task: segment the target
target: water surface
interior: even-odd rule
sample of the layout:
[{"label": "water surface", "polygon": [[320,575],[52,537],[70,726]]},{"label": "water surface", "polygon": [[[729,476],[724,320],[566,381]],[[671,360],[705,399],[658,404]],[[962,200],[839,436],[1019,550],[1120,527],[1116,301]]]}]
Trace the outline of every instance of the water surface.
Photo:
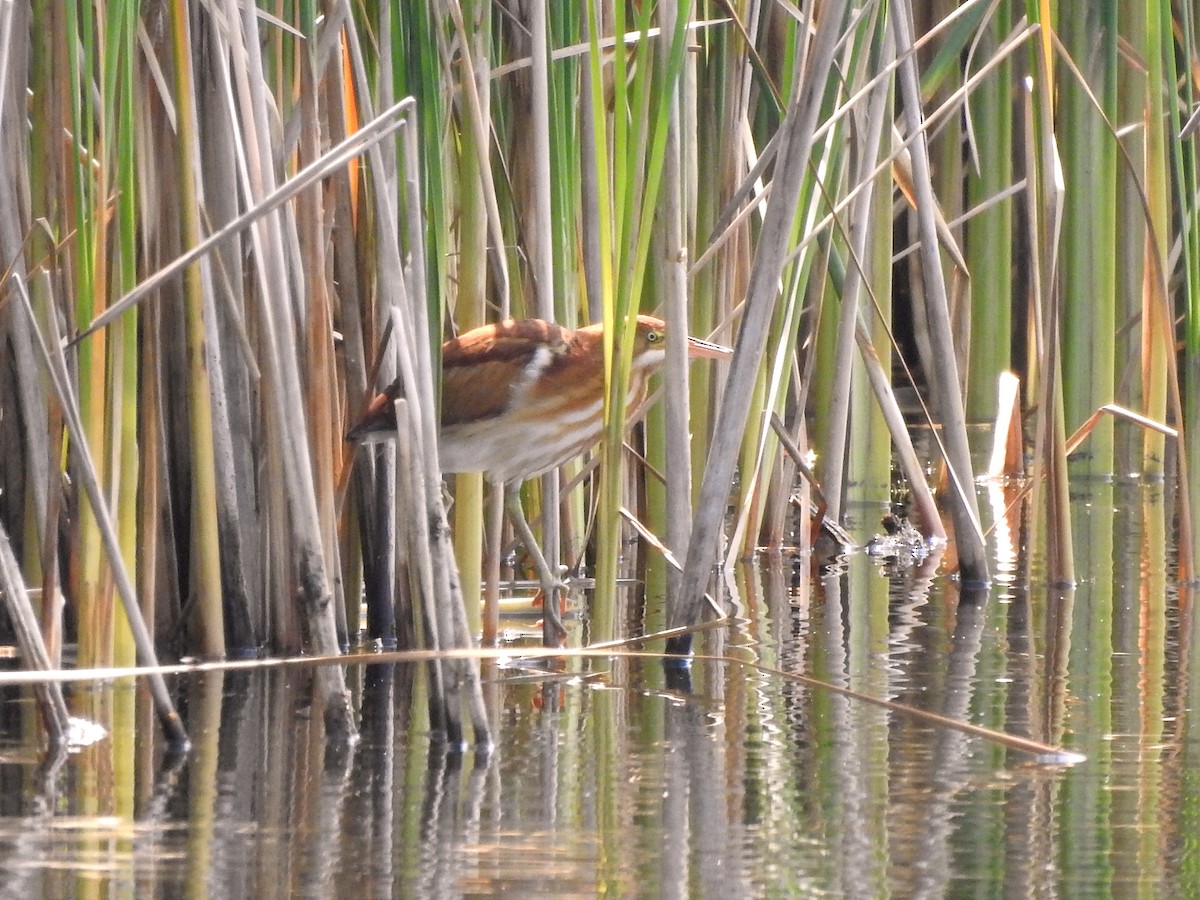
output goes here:
[{"label": "water surface", "polygon": [[[767,897],[1199,895],[1200,743],[1197,738],[1191,597],[1172,580],[1160,485],[1094,484],[1075,501],[1073,533],[1081,583],[1074,591],[1046,587],[1035,554],[1017,552],[1032,536],[1019,520],[993,534],[999,577],[987,594],[965,598],[939,559],[906,566],[857,553],[831,562],[781,555],[738,571],[738,622],[699,640],[697,661],[683,673],[646,659],[568,660],[563,672],[516,660],[487,664],[485,688],[497,744],[490,753],[453,753],[430,739],[424,724],[423,678],[415,664],[355,665],[348,670],[361,718],[361,740],[352,746],[329,742],[311,705],[310,671],[302,667],[178,676],[172,681],[195,746],[180,759],[164,754],[159,738],[131,723],[150,721],[145,692],[126,683],[71,688],[73,713],[105,726],[102,740],[54,760],[42,754],[27,690],[11,687],[0,701],[0,896],[287,897],[659,896]],[[1087,761],[1069,766],[791,679],[796,672],[896,702],[1085,754]]]}]

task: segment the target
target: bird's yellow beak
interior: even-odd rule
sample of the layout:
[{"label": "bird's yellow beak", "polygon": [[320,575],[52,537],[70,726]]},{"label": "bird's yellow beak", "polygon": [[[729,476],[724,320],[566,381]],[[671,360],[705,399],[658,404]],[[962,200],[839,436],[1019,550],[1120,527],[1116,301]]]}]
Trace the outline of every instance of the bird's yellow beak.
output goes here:
[{"label": "bird's yellow beak", "polygon": [[733,352],[732,348],[722,345],[689,336],[688,341],[687,354],[689,358],[729,358]]}]

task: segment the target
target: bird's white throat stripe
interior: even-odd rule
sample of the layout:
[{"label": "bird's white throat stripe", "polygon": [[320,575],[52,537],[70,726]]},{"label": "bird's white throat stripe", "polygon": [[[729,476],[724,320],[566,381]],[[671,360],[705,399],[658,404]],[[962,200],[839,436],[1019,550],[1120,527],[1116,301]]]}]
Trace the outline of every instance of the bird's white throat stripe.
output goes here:
[{"label": "bird's white throat stripe", "polygon": [[664,349],[655,348],[646,350],[637,356],[634,361],[634,368],[647,372],[655,370],[664,363],[666,354]]}]

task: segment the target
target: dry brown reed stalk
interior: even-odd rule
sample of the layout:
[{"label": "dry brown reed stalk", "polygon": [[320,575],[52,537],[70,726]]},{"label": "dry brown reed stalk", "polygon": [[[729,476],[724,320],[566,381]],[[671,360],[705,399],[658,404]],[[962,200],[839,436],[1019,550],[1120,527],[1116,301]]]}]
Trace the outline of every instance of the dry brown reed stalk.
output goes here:
[{"label": "dry brown reed stalk", "polygon": [[[784,136],[773,181],[773,198],[766,211],[747,294],[746,309],[740,328],[712,448],[701,487],[698,514],[693,525],[679,594],[672,599],[667,624],[673,628],[698,621],[701,599],[716,552],[726,498],[736,464],[740,439],[749,411],[743,399],[751,393],[767,337],[777,289],[789,243],[793,215],[806,176],[818,114],[847,12],[846,3],[830,2],[818,24],[806,67],[796,67],[796,78],[805,75],[781,128]],[[690,636],[668,641],[668,652],[686,654],[690,651]]]},{"label": "dry brown reed stalk", "polygon": [[[928,153],[924,141],[919,139],[910,146],[914,184],[917,195],[916,212],[922,239],[921,270],[930,325],[932,361],[935,367],[930,376],[940,415],[943,436],[947,449],[947,464],[953,491],[951,502],[959,567],[964,580],[980,583],[988,582],[988,565],[974,484],[973,468],[966,433],[966,426],[949,308],[938,248],[935,209],[937,205],[930,178]],[[912,13],[908,2],[895,2],[888,7],[896,38],[897,52],[902,60],[899,79],[908,134],[922,132],[921,100],[915,62],[907,55],[912,44]]]}]

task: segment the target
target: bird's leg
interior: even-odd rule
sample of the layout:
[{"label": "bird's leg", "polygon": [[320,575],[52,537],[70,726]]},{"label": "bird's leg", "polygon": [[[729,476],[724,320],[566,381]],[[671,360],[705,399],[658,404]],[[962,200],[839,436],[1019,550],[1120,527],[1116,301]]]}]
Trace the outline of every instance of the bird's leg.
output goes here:
[{"label": "bird's leg", "polygon": [[507,485],[505,492],[505,506],[514,527],[528,551],[534,557],[543,593],[543,642],[546,646],[559,647],[565,643],[567,636],[566,630],[562,623],[558,594],[560,590],[565,591],[567,587],[551,569],[542,552],[525,517],[520,500],[519,485]]}]

